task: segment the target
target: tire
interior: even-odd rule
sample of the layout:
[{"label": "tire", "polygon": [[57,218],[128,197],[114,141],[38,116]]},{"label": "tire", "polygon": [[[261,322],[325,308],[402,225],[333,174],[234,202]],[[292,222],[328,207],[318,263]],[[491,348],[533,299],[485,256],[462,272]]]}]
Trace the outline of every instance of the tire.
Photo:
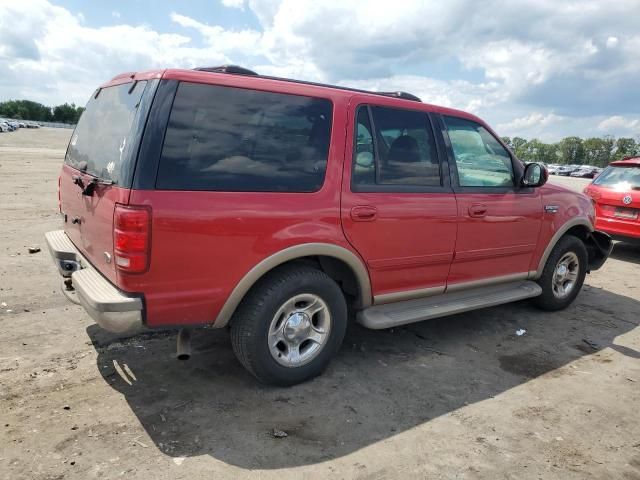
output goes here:
[{"label": "tire", "polygon": [[288,386],[306,381],[322,373],[338,350],[344,338],[347,322],[347,307],[344,295],[336,282],[323,272],[310,266],[300,265],[288,265],[269,273],[254,286],[241,303],[232,317],[230,324],[232,347],[238,359],[248,371],[262,383],[280,386]]},{"label": "tire", "polygon": [[[539,308],[549,311],[554,311],[564,309],[572,303],[581,289],[588,269],[588,253],[584,244],[578,237],[567,235],[560,239],[549,255],[541,276],[537,282],[542,287],[542,294],[534,299],[533,303]],[[566,273],[561,269],[557,271],[561,263],[567,267]],[[575,275],[570,275],[573,271]]]}]

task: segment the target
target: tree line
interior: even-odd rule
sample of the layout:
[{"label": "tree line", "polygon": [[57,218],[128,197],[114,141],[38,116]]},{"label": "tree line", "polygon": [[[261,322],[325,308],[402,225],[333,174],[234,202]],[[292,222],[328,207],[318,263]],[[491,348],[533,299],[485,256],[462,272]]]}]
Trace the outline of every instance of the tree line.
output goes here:
[{"label": "tree line", "polygon": [[8,100],[10,101],[0,102],[0,117],[6,117],[14,119],[34,121],[57,122],[71,124],[75,124],[84,110],[84,107],[78,107],[73,103],[70,104],[66,103],[53,107],[46,106],[40,103],[28,100]]},{"label": "tree line", "polygon": [[583,164],[603,167],[612,161],[621,159],[625,157],[640,155],[640,142],[632,138],[616,138],[609,136],[582,139],[578,137],[572,136],[564,138],[556,143],[545,143],[537,139],[527,140],[520,137],[502,137],[503,140],[521,160],[528,162],[542,162],[546,164]]}]

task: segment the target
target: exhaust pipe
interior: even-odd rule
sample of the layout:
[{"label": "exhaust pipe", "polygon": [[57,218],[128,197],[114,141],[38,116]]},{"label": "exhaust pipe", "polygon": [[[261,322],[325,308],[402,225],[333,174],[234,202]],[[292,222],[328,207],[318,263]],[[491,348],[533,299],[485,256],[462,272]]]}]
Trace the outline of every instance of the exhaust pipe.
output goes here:
[{"label": "exhaust pipe", "polygon": [[179,360],[189,360],[191,355],[191,332],[188,328],[183,328],[179,330],[177,338],[177,343],[176,358]]}]

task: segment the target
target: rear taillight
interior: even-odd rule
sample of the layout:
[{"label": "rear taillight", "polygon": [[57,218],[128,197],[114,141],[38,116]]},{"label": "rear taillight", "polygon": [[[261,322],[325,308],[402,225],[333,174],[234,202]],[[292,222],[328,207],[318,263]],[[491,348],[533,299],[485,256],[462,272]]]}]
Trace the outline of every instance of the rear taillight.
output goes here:
[{"label": "rear taillight", "polygon": [[116,205],[114,216],[113,240],[114,244],[114,259],[117,269],[130,273],[141,273],[147,271],[149,260],[150,244],[151,213],[150,208]]}]

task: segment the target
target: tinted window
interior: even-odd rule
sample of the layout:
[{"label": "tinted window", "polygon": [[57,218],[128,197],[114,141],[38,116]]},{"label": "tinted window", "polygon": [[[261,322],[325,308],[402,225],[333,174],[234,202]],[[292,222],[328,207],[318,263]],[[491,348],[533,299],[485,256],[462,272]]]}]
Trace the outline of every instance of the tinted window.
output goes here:
[{"label": "tinted window", "polygon": [[356,125],[356,132],[355,147],[353,167],[353,183],[357,185],[376,185],[376,167],[374,157],[375,150],[373,141],[372,128],[369,119],[368,110],[365,106],[358,110]]},{"label": "tinted window", "polygon": [[627,166],[623,167],[619,166],[609,166],[598,176],[596,178],[593,183],[597,185],[619,189],[621,191],[625,191],[633,189],[640,189],[640,166]]},{"label": "tinted window", "polygon": [[353,169],[353,184],[358,185],[393,185],[416,186],[441,186],[438,158],[433,136],[425,113],[413,111],[378,107],[371,107],[374,128],[372,128],[367,107],[361,107],[358,111],[356,122],[356,136]]},{"label": "tinted window", "polygon": [[180,83],[176,94],[164,142],[156,187],[163,189],[234,191],[276,191],[307,192],[319,190],[324,178],[329,146],[332,108],[329,100],[235,88],[200,84]]},{"label": "tinted window", "polygon": [[478,123],[464,119],[453,117],[444,117],[445,122],[456,161],[460,186],[467,187],[487,187],[514,186],[513,169],[510,156],[506,149],[498,142],[494,136]]},{"label": "tinted window", "polygon": [[65,163],[75,168],[84,169],[85,165],[87,173],[109,180],[122,185],[127,183],[126,178],[131,170],[130,165],[131,150],[135,150],[132,140],[133,133],[131,128],[144,91],[147,84],[146,80],[134,83],[129,83],[102,89],[90,99],[73,133],[65,158]]}]

